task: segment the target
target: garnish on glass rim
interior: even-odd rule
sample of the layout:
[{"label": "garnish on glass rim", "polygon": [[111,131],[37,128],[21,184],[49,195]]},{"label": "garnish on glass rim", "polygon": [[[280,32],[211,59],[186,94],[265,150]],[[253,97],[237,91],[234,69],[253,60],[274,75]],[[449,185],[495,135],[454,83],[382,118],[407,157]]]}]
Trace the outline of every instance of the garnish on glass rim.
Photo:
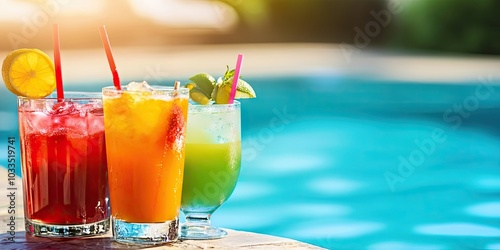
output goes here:
[{"label": "garnish on glass rim", "polygon": [[47,96],[53,92],[56,88],[56,79],[54,67],[54,64],[48,55],[39,49],[18,49],[9,53],[2,63],[2,75],[5,86],[15,95],[33,98],[42,98]]},{"label": "garnish on glass rim", "polygon": [[29,48],[17,49],[9,53],[2,63],[2,77],[5,85],[9,91],[16,95],[31,98],[44,98],[57,90],[57,97],[59,102],[64,98],[61,67],[59,32],[59,26],[55,23],[53,26],[54,63],[51,59],[45,52],[35,48]]},{"label": "garnish on glass rim", "polygon": [[[214,77],[206,73],[199,73],[189,78],[190,82],[184,86],[190,89],[190,98],[196,102],[203,105],[209,105],[213,100],[215,104],[228,104],[234,75],[234,69],[230,71],[228,66],[224,75],[216,80]],[[238,80],[236,90],[235,99],[255,98],[256,96],[255,92],[251,86],[240,77]]]}]

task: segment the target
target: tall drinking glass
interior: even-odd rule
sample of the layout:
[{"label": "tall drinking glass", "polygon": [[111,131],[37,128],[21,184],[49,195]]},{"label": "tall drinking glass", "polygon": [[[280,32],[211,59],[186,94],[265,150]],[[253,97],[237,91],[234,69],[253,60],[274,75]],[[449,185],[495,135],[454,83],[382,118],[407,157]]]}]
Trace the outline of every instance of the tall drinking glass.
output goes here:
[{"label": "tall drinking glass", "polygon": [[240,103],[235,100],[234,104],[218,104],[206,105],[190,104],[188,113],[190,122],[187,129],[185,169],[181,209],[187,218],[181,229],[181,239],[216,239],[228,235],[226,231],[212,226],[210,219],[213,212],[227,200],[234,190],[240,172],[241,156],[241,136],[240,113]]},{"label": "tall drinking glass", "polygon": [[178,240],[179,219],[184,163],[185,135],[187,117],[188,97],[188,89],[182,88],[177,90],[167,87],[156,87],[152,92],[117,90],[113,87],[103,88],[103,100],[109,175],[110,195],[113,237],[117,242],[137,244],[160,244]]},{"label": "tall drinking glass", "polygon": [[108,183],[101,93],[66,92],[64,100],[58,101],[55,96],[42,99],[32,99],[18,96],[18,107],[21,149],[22,173],[24,196],[25,231],[34,236],[59,237],[69,237],[88,236],[100,234],[107,232],[109,228]]}]

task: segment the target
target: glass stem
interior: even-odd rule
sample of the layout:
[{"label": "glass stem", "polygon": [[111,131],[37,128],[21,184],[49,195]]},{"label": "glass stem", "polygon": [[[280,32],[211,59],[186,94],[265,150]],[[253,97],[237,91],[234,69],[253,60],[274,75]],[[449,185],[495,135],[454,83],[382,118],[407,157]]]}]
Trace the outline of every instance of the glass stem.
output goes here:
[{"label": "glass stem", "polygon": [[187,214],[185,219],[186,219],[185,225],[189,227],[207,227],[207,228],[211,227],[210,214],[206,213],[196,213],[194,214]]}]

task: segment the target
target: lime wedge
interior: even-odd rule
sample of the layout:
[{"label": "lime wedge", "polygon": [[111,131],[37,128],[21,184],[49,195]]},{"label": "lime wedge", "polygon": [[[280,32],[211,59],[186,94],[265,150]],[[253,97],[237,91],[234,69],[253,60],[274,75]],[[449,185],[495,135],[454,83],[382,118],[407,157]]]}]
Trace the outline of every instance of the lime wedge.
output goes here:
[{"label": "lime wedge", "polygon": [[211,98],[214,100],[216,99],[220,84],[216,84],[214,87],[214,89],[211,94]]},{"label": "lime wedge", "polygon": [[205,94],[206,96],[210,96],[214,88],[215,82],[215,81],[214,77],[208,74],[204,73],[200,73],[195,75],[188,79],[195,83],[197,87],[201,89]]},{"label": "lime wedge", "polygon": [[189,83],[184,86],[190,90],[189,94],[191,99],[196,102],[203,105],[206,105],[210,103],[210,96],[204,93],[204,92],[201,88],[200,89],[196,83],[191,82]]},{"label": "lime wedge", "polygon": [[203,93],[199,88],[194,88],[190,90],[190,98],[194,101],[202,105],[206,105],[210,103],[210,98]]},{"label": "lime wedge", "polygon": [[196,89],[196,84],[191,82],[187,84],[184,86],[190,90],[194,89],[195,87]]},{"label": "lime wedge", "polygon": [[[218,104],[227,104],[229,100],[229,97],[231,92],[232,84],[232,77],[220,84],[220,85],[216,92],[217,92],[215,96],[215,102]],[[256,97],[255,91],[253,89],[247,82],[241,79],[239,79],[237,85],[237,87],[235,95],[235,99],[239,99],[254,98]],[[218,80],[221,81],[221,79]]]},{"label": "lime wedge", "polygon": [[[255,98],[256,98],[256,94],[253,88],[245,81],[241,79],[238,79],[236,95],[235,94],[235,99]],[[231,83],[232,81],[233,77],[232,79],[231,77]]]},{"label": "lime wedge", "polygon": [[216,104],[228,104],[229,102],[229,98],[231,90],[231,85],[223,85],[219,86],[217,91],[215,94],[215,98],[214,100]]},{"label": "lime wedge", "polygon": [[[185,86],[190,89],[190,96],[193,101],[204,105],[209,104],[213,100],[217,104],[227,104],[229,101],[229,97],[231,92],[234,75],[234,70],[229,70],[229,66],[227,69],[223,77],[219,77],[216,82],[214,77],[205,73],[200,73],[188,78],[192,81]],[[235,97],[235,99],[253,98],[257,97],[253,88],[248,83],[240,78],[237,83]]]}]

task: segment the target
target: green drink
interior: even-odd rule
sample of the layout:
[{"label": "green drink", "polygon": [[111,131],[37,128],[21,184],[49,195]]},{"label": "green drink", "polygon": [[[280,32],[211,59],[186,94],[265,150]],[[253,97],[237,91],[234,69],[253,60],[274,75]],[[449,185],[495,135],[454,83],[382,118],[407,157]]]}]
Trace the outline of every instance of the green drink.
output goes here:
[{"label": "green drink", "polygon": [[181,237],[185,239],[210,239],[223,237],[227,234],[225,231],[211,226],[210,217],[213,212],[228,199],[235,187],[239,175],[241,162],[241,137],[240,114],[240,103],[235,101],[234,104],[223,104],[201,105],[190,103],[188,111],[188,121],[186,143],[186,151],[181,209],[186,216],[186,221],[181,229]]},{"label": "green drink", "polygon": [[239,175],[241,162],[241,132],[240,103],[233,99],[250,98],[256,98],[255,92],[251,86],[238,76],[243,55],[239,54],[236,70],[227,69],[226,73],[216,81],[210,74],[200,73],[191,77],[191,82],[185,86],[190,89],[190,97],[193,102],[188,106],[188,120],[185,153],[186,152],[181,206],[181,210],[185,215],[186,220],[181,229],[181,239],[217,239],[227,235],[226,231],[212,226],[210,219],[213,212],[227,200],[234,190]]},{"label": "green drink", "polygon": [[218,144],[204,144],[188,143],[186,146],[186,158],[184,173],[186,177],[183,184],[183,190],[182,205],[184,211],[205,212],[211,212],[225,202],[234,190],[240,169],[241,155],[241,141]]}]

